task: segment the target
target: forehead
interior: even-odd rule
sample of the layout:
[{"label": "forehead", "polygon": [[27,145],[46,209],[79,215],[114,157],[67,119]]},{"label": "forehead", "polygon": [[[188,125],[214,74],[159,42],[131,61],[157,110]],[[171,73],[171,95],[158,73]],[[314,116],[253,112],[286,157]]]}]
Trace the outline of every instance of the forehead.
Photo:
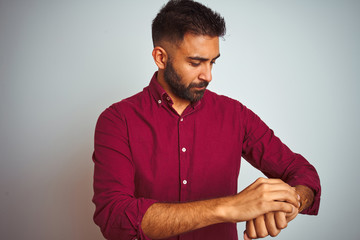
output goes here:
[{"label": "forehead", "polygon": [[182,55],[186,57],[195,57],[193,56],[201,57],[209,59],[212,59],[219,55],[219,37],[214,37],[203,35],[197,35],[191,34],[187,33],[189,34],[185,34],[183,41],[178,45],[177,50],[177,54],[175,55]]}]

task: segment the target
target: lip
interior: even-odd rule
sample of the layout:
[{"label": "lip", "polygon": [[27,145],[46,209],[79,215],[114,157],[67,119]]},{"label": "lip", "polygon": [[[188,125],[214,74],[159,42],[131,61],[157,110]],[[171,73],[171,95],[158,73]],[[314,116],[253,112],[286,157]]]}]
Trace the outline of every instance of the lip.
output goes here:
[{"label": "lip", "polygon": [[207,88],[205,87],[193,87],[197,90],[205,90]]}]

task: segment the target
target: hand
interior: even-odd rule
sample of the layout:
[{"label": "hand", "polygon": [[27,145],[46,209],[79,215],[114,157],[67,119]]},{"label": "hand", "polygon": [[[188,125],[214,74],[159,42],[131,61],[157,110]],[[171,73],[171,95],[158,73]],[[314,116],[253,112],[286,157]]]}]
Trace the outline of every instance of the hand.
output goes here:
[{"label": "hand", "polygon": [[280,232],[283,229],[287,227],[286,214],[283,212],[270,212],[260,216],[253,220],[247,221],[246,224],[246,235],[252,239],[261,238],[263,238],[269,235],[273,237],[277,236]]},{"label": "hand", "polygon": [[[282,229],[286,228],[288,223],[294,219],[298,214],[300,212],[308,207],[312,204],[314,198],[314,194],[312,190],[304,185],[298,185],[294,188],[299,195],[301,199],[301,205],[300,209],[293,207],[293,211],[290,213],[284,213],[278,212],[272,213],[268,213],[253,220],[247,221],[246,225],[246,229],[244,232],[244,240],[249,240],[257,238],[261,238],[265,237],[269,235],[273,237],[278,235]],[[274,214],[274,217],[271,216]]]},{"label": "hand", "polygon": [[258,178],[255,182],[238,194],[228,199],[225,210],[223,208],[223,215],[226,220],[232,222],[249,221],[270,212],[275,212],[292,213],[294,207],[299,207],[298,196],[294,189],[279,179],[272,179]]},{"label": "hand", "polygon": [[[293,207],[293,211],[290,213],[277,212],[273,213],[268,213],[253,220],[247,221],[246,225],[246,229],[244,233],[244,239],[249,240],[257,238],[261,238],[265,237],[269,235],[273,237],[277,236],[281,230],[287,227],[287,223],[291,221],[297,216],[299,212],[299,208]],[[304,193],[306,187],[298,185],[294,188],[299,195],[301,195],[301,199],[304,200],[306,197]]]},{"label": "hand", "polygon": [[288,223],[296,217],[298,213],[298,208],[293,207],[293,213],[275,212],[271,212],[261,216],[253,220],[247,221],[246,225],[246,229],[244,233],[244,239],[246,240],[259,238],[263,238],[269,235],[273,237],[278,235],[282,229],[286,228]]}]

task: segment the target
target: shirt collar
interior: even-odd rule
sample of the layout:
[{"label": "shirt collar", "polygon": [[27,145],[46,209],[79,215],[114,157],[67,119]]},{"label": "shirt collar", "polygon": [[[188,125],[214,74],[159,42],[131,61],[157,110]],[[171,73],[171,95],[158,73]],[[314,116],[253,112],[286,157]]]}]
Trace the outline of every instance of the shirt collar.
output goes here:
[{"label": "shirt collar", "polygon": [[[171,98],[162,87],[159,83],[157,79],[157,74],[159,73],[156,71],[153,76],[150,82],[149,87],[150,92],[152,95],[154,99],[159,105],[159,106],[166,102],[171,105],[173,104],[173,102]],[[194,109],[200,105],[201,104],[201,100],[198,101],[193,103],[192,103],[188,106],[190,106]],[[205,94],[206,96],[206,91]]]},{"label": "shirt collar", "polygon": [[161,86],[158,82],[157,77],[158,72],[155,72],[150,82],[149,87],[150,92],[152,95],[155,101],[160,105],[161,105],[165,102],[167,102],[172,105],[173,103],[172,99],[170,97],[166,92]]}]

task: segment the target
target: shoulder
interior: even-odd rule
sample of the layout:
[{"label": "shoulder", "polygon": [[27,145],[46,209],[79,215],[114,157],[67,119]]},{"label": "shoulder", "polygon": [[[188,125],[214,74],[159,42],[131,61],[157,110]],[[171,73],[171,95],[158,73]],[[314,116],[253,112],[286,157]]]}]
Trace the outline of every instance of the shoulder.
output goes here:
[{"label": "shoulder", "polygon": [[101,113],[100,117],[105,115],[106,116],[111,116],[121,118],[125,118],[127,114],[128,114],[135,111],[140,108],[144,108],[144,105],[149,104],[151,96],[149,92],[148,87],[145,87],[142,91],[115,103],[112,104]]}]

